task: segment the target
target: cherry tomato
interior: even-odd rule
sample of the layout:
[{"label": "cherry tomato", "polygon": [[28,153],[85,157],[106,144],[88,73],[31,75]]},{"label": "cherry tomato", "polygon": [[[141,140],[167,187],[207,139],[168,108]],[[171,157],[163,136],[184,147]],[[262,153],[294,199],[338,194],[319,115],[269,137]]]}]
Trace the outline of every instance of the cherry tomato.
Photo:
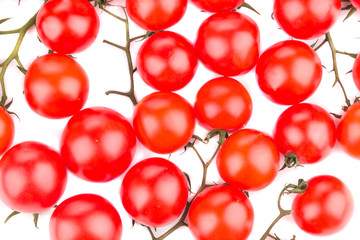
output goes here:
[{"label": "cherry tomato", "polygon": [[122,223],[119,214],[112,204],[109,201],[102,197],[94,194],[80,194],[67,199],[57,206],[50,219],[50,239],[53,240],[106,240],[120,240],[122,233]]},{"label": "cherry tomato", "polygon": [[62,195],[65,189],[67,181],[67,174],[65,166],[61,157],[57,152],[45,145],[37,142],[22,142],[9,149],[3,156],[0,162],[0,198],[6,205],[15,211],[30,213],[39,213],[49,209],[55,205]]},{"label": "cherry tomato", "polygon": [[219,185],[207,188],[197,196],[190,206],[188,216],[188,225],[191,232],[197,240],[218,240],[222,239],[233,240],[243,240],[247,239],[251,232],[254,220],[254,215],[253,208],[248,198],[240,189],[227,185]]},{"label": "cherry tomato", "polygon": [[134,21],[137,25],[146,30],[151,31],[157,31],[165,29],[179,22],[185,13],[187,6],[187,0],[130,0],[126,0],[126,9],[130,19]]},{"label": "cherry tomato", "polygon": [[186,205],[188,198],[188,185],[184,174],[174,163],[162,158],[149,158],[139,162],[130,169],[125,176],[122,183],[120,194],[123,206],[130,216],[138,223],[153,227],[158,227],[167,225],[176,220],[182,213]]},{"label": "cherry tomato", "polygon": [[259,48],[260,38],[258,26],[256,24],[251,18],[241,13],[231,11],[227,11],[214,14],[205,20],[201,25],[198,31],[195,48],[199,58],[207,68],[216,73],[226,76],[234,76],[247,73],[249,71],[255,66],[259,56]]},{"label": "cherry tomato", "polygon": [[279,104],[292,105],[303,101],[313,94],[320,84],[322,76],[322,65],[320,59],[314,50],[304,43],[296,40],[289,40],[281,42],[275,44],[266,50],[260,57],[256,69],[257,80],[260,88],[271,101]]},{"label": "cherry tomato", "polygon": [[355,60],[354,63],[352,71],[352,74],[354,82],[357,88],[360,90],[360,56],[358,55]]},{"label": "cherry tomato", "polygon": [[66,55],[55,53],[39,57],[31,64],[25,76],[24,85],[24,92],[27,102],[33,111],[47,118],[63,118],[71,116],[80,111],[87,99],[89,90],[89,83],[87,75],[83,68],[73,59]]},{"label": "cherry tomato", "polygon": [[276,177],[279,169],[280,156],[276,146],[272,138],[263,133],[256,130],[248,129],[243,129],[236,132],[226,139],[223,145],[220,149],[217,156],[216,161],[218,171],[222,179],[227,183],[240,189],[253,191],[262,189],[269,185]]},{"label": "cherry tomato", "polygon": [[274,0],[274,17],[281,28],[289,35],[295,38],[302,39],[312,39],[317,38],[325,34],[333,25],[340,16],[341,8],[341,0],[323,0],[319,1],[313,0]]},{"label": "cherry tomato", "polygon": [[360,8],[360,0],[350,0],[350,1],[354,8],[356,8],[359,12]]},{"label": "cherry tomato", "polygon": [[142,44],[137,56],[137,69],[140,76],[148,85],[158,90],[165,91],[174,91],[182,88],[189,83],[195,74],[197,67],[197,62],[198,62],[194,46],[184,37],[174,32],[166,31],[160,32],[153,35]]},{"label": "cherry tomato", "polygon": [[139,141],[147,148],[156,153],[160,153],[164,154],[171,153],[185,146],[192,137],[195,126],[195,118],[192,106],[183,98],[175,93],[167,92],[155,92],[144,97],[137,105],[134,113],[133,124],[136,135]]},{"label": "cherry tomato", "polygon": [[14,123],[11,116],[9,114],[4,108],[0,106],[0,156],[10,147],[13,141],[15,132],[15,128]]},{"label": "cherry tomato", "polygon": [[52,50],[59,53],[68,54],[77,53],[82,51],[89,47],[95,40],[99,31],[100,21],[98,16],[93,6],[86,0],[49,0],[40,9],[36,19],[36,27],[38,35],[43,44]]},{"label": "cherry tomato", "polygon": [[192,3],[196,6],[200,8],[205,11],[210,12],[214,12],[229,11],[235,9],[241,5],[244,1],[245,0],[191,0]]},{"label": "cherry tomato", "polygon": [[224,129],[228,131],[235,131],[243,127],[250,119],[252,111],[252,101],[250,96],[245,87],[238,81],[234,79],[225,77],[221,77],[209,81],[201,87],[197,94],[194,108],[196,116],[199,121],[205,128],[212,129]]},{"label": "cherry tomato", "polygon": [[68,122],[62,134],[61,141],[61,154],[69,170],[79,177],[86,180],[96,182],[106,182],[112,180],[122,174],[130,165],[135,154],[136,142],[136,138],[131,124],[119,113],[111,109],[103,107],[91,107],[83,110],[73,116]]},{"label": "cherry tomato", "polygon": [[352,194],[345,184],[339,179],[333,176],[325,175],[320,175],[312,178],[308,180],[308,186],[305,193],[297,195],[292,203],[293,217],[297,225],[303,230],[311,234],[324,236],[333,234],[344,228],[350,220],[353,213],[354,206]]}]

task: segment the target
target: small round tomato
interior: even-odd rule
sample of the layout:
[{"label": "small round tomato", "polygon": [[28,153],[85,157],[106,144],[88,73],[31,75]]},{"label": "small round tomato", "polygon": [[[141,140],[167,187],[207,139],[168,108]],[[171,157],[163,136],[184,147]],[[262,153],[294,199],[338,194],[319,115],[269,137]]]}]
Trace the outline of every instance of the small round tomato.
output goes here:
[{"label": "small round tomato", "polygon": [[98,16],[93,6],[86,0],[49,0],[40,9],[36,19],[36,27],[39,38],[47,47],[56,52],[66,54],[70,54],[80,52],[89,47],[95,40],[99,31],[100,21]]},{"label": "small round tomato", "polygon": [[3,156],[0,162],[0,198],[6,205],[15,211],[30,213],[39,213],[47,210],[55,205],[62,195],[65,189],[67,181],[67,172],[63,160],[57,152],[45,145],[37,142],[22,142],[9,149]]},{"label": "small round tomato", "polygon": [[27,102],[33,111],[44,117],[57,119],[71,116],[80,111],[87,99],[89,90],[89,83],[87,75],[83,68],[75,60],[68,56],[62,54],[54,53],[39,57],[31,64],[25,76],[24,85],[24,93]]},{"label": "small round tomato", "polygon": [[187,0],[130,0],[126,0],[126,9],[130,19],[134,21],[137,25],[146,30],[151,31],[157,31],[165,29],[175,24],[180,21],[184,14],[187,8]]},{"label": "small round tomato", "polygon": [[254,221],[254,213],[253,208],[248,198],[240,189],[227,185],[219,185],[207,188],[197,196],[190,206],[188,216],[188,225],[191,232],[197,240],[220,239],[245,240],[250,235]]},{"label": "small round tomato", "polygon": [[69,170],[79,177],[86,180],[96,182],[107,182],[121,175],[130,165],[135,154],[136,142],[136,138],[132,127],[125,117],[111,109],[103,107],[91,107],[83,110],[73,116],[68,122],[62,134],[60,152]]},{"label": "small round tomato", "polygon": [[297,195],[292,203],[293,217],[297,225],[306,232],[311,234],[324,236],[333,234],[339,231],[345,227],[351,218],[354,208],[353,198],[351,192],[341,180],[333,176],[325,175],[320,175],[307,180],[308,186],[305,193]]},{"label": "small round tomato", "polygon": [[221,77],[219,78],[213,79],[204,84],[197,93],[196,99],[194,107],[196,116],[199,121],[205,128],[212,129],[224,129],[231,132],[242,128],[250,119],[252,111],[252,101],[250,96],[245,87],[238,81],[234,79],[225,77]]},{"label": "small round tomato", "polygon": [[354,8],[356,8],[359,12],[360,8],[360,0],[350,0],[350,1]]},{"label": "small round tomato", "polygon": [[147,148],[156,153],[166,154],[171,153],[185,146],[192,137],[195,126],[195,118],[192,106],[182,97],[172,92],[155,92],[144,97],[137,105],[134,113],[133,124],[136,135],[139,141]]},{"label": "small round tomato", "polygon": [[162,158],[149,158],[139,162],[131,168],[126,174],[123,180],[120,192],[122,203],[125,209],[128,213],[136,222],[152,227],[158,227],[167,225],[176,220],[182,213],[186,205],[188,198],[188,185],[184,174],[174,163]]},{"label": "small round tomato", "polygon": [[227,11],[214,14],[205,20],[201,25],[198,31],[195,46],[196,51],[199,58],[207,68],[216,73],[226,76],[234,76],[247,73],[249,71],[255,66],[259,56],[259,50],[260,36],[257,24],[249,17],[240,13],[232,11]]},{"label": "small round tomato", "polygon": [[304,43],[296,40],[288,40],[275,44],[262,53],[259,59],[256,69],[257,80],[260,88],[270,100],[278,104],[292,105],[303,101],[312,95],[318,87],[322,78],[322,65],[320,59],[314,50]]},{"label": "small round tomato", "polygon": [[229,11],[234,9],[240,6],[244,1],[245,0],[191,0],[192,3],[196,6],[205,11],[210,12],[214,12]]},{"label": "small round tomato", "polygon": [[137,69],[140,76],[145,83],[154,88],[161,91],[174,91],[182,88],[189,83],[194,76],[196,71],[198,62],[194,46],[184,37],[174,32],[166,31],[160,32],[153,35],[142,44],[137,56]]},{"label": "small round tomato", "polygon": [[295,38],[302,39],[312,39],[317,38],[325,34],[333,25],[339,17],[341,12],[341,0],[323,0],[319,1],[315,0],[274,0],[274,17],[281,28],[289,35]]},{"label": "small round tomato", "polygon": [[57,206],[50,219],[50,240],[83,240],[87,239],[96,240],[120,240],[122,233],[122,223],[119,214],[112,204],[109,201],[102,197],[94,194],[80,194],[67,199]]},{"label": "small round tomato", "polygon": [[269,185],[274,180],[278,173],[279,169],[280,155],[276,146],[272,138],[263,133],[256,130],[248,129],[243,129],[236,132],[226,139],[223,145],[220,149],[217,156],[216,161],[218,171],[222,179],[229,184],[240,189],[253,191],[262,189]]},{"label": "small round tomato", "polygon": [[[355,84],[359,91],[360,89],[360,55],[358,55],[355,60],[354,63],[352,71],[353,80]],[[360,5],[360,2],[359,3]]]},{"label": "small round tomato", "polygon": [[11,116],[10,115],[4,108],[0,106],[0,156],[10,147],[13,141],[15,132],[15,128],[14,123]]}]

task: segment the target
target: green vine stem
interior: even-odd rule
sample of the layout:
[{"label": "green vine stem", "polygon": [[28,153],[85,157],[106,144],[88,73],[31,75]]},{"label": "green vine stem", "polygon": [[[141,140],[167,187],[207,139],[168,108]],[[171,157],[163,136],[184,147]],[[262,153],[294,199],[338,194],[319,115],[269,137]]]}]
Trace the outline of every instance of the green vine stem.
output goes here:
[{"label": "green vine stem", "polygon": [[285,155],[285,158],[283,166],[281,167],[279,171],[281,171],[285,169],[286,168],[290,168],[303,167],[300,162],[296,154],[294,153],[290,153]]}]

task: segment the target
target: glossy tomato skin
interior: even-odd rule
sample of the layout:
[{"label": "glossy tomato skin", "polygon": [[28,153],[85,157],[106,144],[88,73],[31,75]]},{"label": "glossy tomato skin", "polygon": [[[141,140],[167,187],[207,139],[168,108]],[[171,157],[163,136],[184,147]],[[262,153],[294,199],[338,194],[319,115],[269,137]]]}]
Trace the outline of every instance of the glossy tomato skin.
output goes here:
[{"label": "glossy tomato skin", "polygon": [[191,232],[197,240],[219,240],[223,239],[232,240],[243,240],[247,239],[251,232],[254,220],[254,215],[253,208],[248,198],[240,189],[227,185],[219,185],[207,188],[197,196],[189,208],[188,219],[188,225]]},{"label": "glossy tomato skin", "polygon": [[323,0],[319,1],[313,0],[274,0],[274,17],[279,25],[286,33],[292,37],[300,39],[312,39],[317,38],[325,34],[333,25],[340,16],[341,8],[341,0]]},{"label": "glossy tomato skin", "polygon": [[360,8],[360,1],[358,0],[350,0],[351,3],[359,12]]},{"label": "glossy tomato skin", "polygon": [[226,77],[220,77],[211,80],[204,84],[200,89],[197,94],[194,108],[196,116],[202,126],[209,129],[224,129],[231,132],[235,131],[243,127],[250,119],[252,112],[252,100],[246,88],[238,81],[234,79]]},{"label": "glossy tomato skin", "polygon": [[71,197],[65,200],[56,207],[51,217],[49,227],[50,231],[50,240],[120,240],[122,233],[122,223],[119,214],[112,204],[109,201],[102,197],[94,194],[80,194]]},{"label": "glossy tomato skin", "polygon": [[354,63],[352,71],[353,80],[358,90],[360,90],[360,55],[358,55],[355,60]]},{"label": "glossy tomato skin", "polygon": [[259,50],[260,36],[257,24],[249,17],[240,13],[232,11],[226,11],[214,14],[205,20],[201,25],[198,31],[195,46],[196,51],[199,58],[208,69],[218,74],[226,76],[234,76],[247,73],[249,71],[255,66],[259,56]]},{"label": "glossy tomato skin", "polygon": [[320,59],[314,50],[304,43],[296,40],[288,40],[274,44],[261,54],[256,69],[257,80],[260,88],[269,99],[277,104],[292,105],[303,101],[312,95],[318,87],[321,81],[322,75],[322,65]]},{"label": "glossy tomato skin", "polygon": [[218,171],[221,177],[226,183],[243,190],[250,191],[254,191],[262,189],[269,185],[276,178],[279,168],[280,156],[277,148],[272,138],[264,133],[251,129],[243,129],[236,132],[226,139],[216,158],[216,163]]},{"label": "glossy tomato skin", "polygon": [[162,31],[164,32],[159,32],[153,35],[142,44],[137,56],[137,70],[143,81],[156,90],[165,91],[175,91],[180,89],[187,85],[191,81],[195,74],[198,62],[194,46],[185,38],[179,34],[169,31]]},{"label": "glossy tomato skin", "polygon": [[15,128],[14,123],[11,116],[10,115],[4,108],[0,106],[0,156],[10,147],[13,142],[14,137],[15,133]]},{"label": "glossy tomato skin", "polygon": [[354,204],[352,194],[345,184],[339,179],[333,176],[327,175],[319,175],[308,180],[308,186],[305,193],[297,195],[293,201],[292,206],[293,213],[292,215],[297,225],[306,232],[314,235],[325,236],[333,234],[339,231],[345,227],[351,218],[354,208]]},{"label": "glossy tomato skin", "polygon": [[36,27],[38,35],[43,44],[55,52],[66,54],[71,54],[81,52],[90,46],[95,40],[99,31],[100,21],[98,16],[93,6],[87,0],[49,0],[43,5],[38,14],[36,20]]},{"label": "glossy tomato skin", "polygon": [[170,1],[166,0],[126,0],[126,8],[128,16],[139,26],[144,29],[150,31],[157,31],[166,29],[180,21],[184,14],[187,8],[187,0],[174,0]]},{"label": "glossy tomato skin", "polygon": [[104,107],[91,107],[83,110],[73,116],[68,122],[62,134],[60,148],[60,152],[69,170],[79,177],[88,181],[99,182],[107,182],[121,175],[130,165],[135,154],[136,142],[136,138],[131,124],[119,113],[111,109]]},{"label": "glossy tomato skin", "polygon": [[65,166],[62,159],[58,153],[44,144],[29,141],[20,143],[9,149],[3,156],[0,162],[0,198],[6,205],[15,211],[30,213],[39,213],[47,210],[55,205],[62,195],[65,189],[67,181],[67,174]]},{"label": "glossy tomato skin", "polygon": [[80,111],[87,99],[89,91],[89,81],[86,73],[79,63],[70,57],[64,54],[52,53],[38,58],[31,64],[25,76],[24,85],[24,92],[26,100],[31,109],[42,116],[55,119],[69,117]]},{"label": "glossy tomato skin", "polygon": [[209,12],[213,12],[230,11],[237,8],[238,7],[245,1],[243,0],[191,0],[192,3],[196,6],[205,11]]},{"label": "glossy tomato skin", "polygon": [[186,100],[177,94],[170,92],[156,92],[148,95],[141,100],[137,105],[134,112],[133,125],[138,140],[148,149],[156,153],[166,154],[171,153],[185,146],[191,138],[193,134],[195,126],[195,117],[193,108]]},{"label": "glossy tomato skin", "polygon": [[184,173],[174,163],[162,158],[148,158],[137,163],[128,171],[123,180],[120,192],[122,202],[125,209],[131,217],[138,223],[153,227],[159,227],[167,225],[176,220],[182,213],[186,205],[188,198],[188,185]]}]

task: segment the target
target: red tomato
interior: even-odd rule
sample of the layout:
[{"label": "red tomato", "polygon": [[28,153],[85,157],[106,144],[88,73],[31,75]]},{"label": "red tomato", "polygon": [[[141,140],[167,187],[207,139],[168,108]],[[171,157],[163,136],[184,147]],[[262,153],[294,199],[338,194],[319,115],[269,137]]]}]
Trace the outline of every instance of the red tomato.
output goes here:
[{"label": "red tomato", "polygon": [[138,223],[153,227],[158,227],[167,225],[176,220],[182,213],[186,205],[188,198],[188,185],[184,174],[174,163],[162,158],[149,158],[139,162],[130,169],[125,176],[122,183],[120,194],[123,206],[130,216]]},{"label": "red tomato", "polygon": [[243,127],[250,119],[252,112],[252,101],[250,96],[245,87],[238,81],[234,79],[225,77],[221,77],[209,81],[203,85],[197,93],[195,105],[194,107],[196,116],[199,121],[205,128],[212,129],[224,129],[228,131],[235,131]]},{"label": "red tomato", "polygon": [[320,37],[329,31],[340,15],[341,9],[341,0],[323,0],[319,1],[315,0],[274,0],[274,17],[281,28],[289,35],[295,38],[302,39],[312,39]]},{"label": "red tomato", "polygon": [[140,76],[149,86],[161,91],[174,91],[182,88],[189,83],[195,74],[197,67],[197,62],[198,62],[195,50],[192,44],[184,37],[174,32],[166,31],[160,32],[153,35],[142,44],[137,56],[137,69]]},{"label": "red tomato", "polygon": [[308,233],[316,235],[322,235],[322,236],[334,234],[344,228],[349,221],[353,213],[354,206],[352,194],[344,183],[339,179],[335,177],[327,175],[320,175],[312,178],[308,180],[308,186],[305,193],[297,195],[292,203],[293,217],[296,223],[300,228]]},{"label": "red tomato", "polygon": [[203,10],[209,12],[214,12],[229,11],[235,9],[241,5],[244,1],[245,0],[191,0],[192,3]]},{"label": "red tomato", "polygon": [[[358,55],[355,60],[354,63],[352,71],[352,74],[354,82],[357,88],[360,90],[360,55]],[[360,2],[358,3],[360,4]],[[360,5],[358,6],[360,7]]]},{"label": "red tomato", "polygon": [[65,166],[62,159],[59,154],[47,146],[36,142],[22,142],[9,149],[3,156],[0,162],[0,198],[6,205],[15,211],[30,213],[39,213],[49,209],[55,205],[62,195],[65,189],[67,181],[67,174]]},{"label": "red tomato", "polygon": [[39,57],[31,64],[25,76],[24,85],[24,92],[27,102],[33,111],[47,118],[63,118],[71,116],[80,111],[87,99],[89,90],[89,83],[87,75],[83,68],[72,58],[66,55],[54,53]]},{"label": "red tomato", "polygon": [[126,0],[126,9],[130,19],[134,21],[137,25],[146,30],[151,31],[157,31],[165,29],[179,22],[185,13],[187,6],[187,0],[130,0]]},{"label": "red tomato", "polygon": [[37,32],[42,43],[52,50],[59,53],[68,54],[76,53],[84,50],[90,46],[95,40],[99,31],[100,23],[99,18],[93,6],[86,0],[49,0],[43,5],[38,14],[36,20],[36,26]]},{"label": "red tomato", "polygon": [[354,8],[355,7],[359,12],[360,8],[360,0],[350,0],[350,1]]},{"label": "red tomato", "polygon": [[100,196],[92,194],[80,194],[67,199],[57,206],[50,219],[50,240],[120,240],[122,233],[122,223],[118,212],[108,200]]},{"label": "red tomato", "polygon": [[183,98],[175,93],[167,92],[155,92],[144,97],[137,105],[134,113],[133,124],[136,135],[139,141],[147,148],[156,153],[160,153],[164,154],[171,153],[185,146],[192,137],[195,126],[195,118],[192,106]]},{"label": "red tomato", "polygon": [[249,71],[255,66],[259,56],[259,45],[260,39],[258,26],[256,24],[252,19],[245,15],[237,12],[229,11],[214,14],[205,20],[201,25],[199,29],[195,45],[195,48],[199,58],[207,68],[216,73],[226,76],[234,76],[247,73]]},{"label": "red tomato", "polygon": [[9,114],[4,108],[0,106],[0,156],[10,147],[13,141],[15,132],[15,128],[14,123],[11,116]]},{"label": "red tomato", "polygon": [[320,84],[322,77],[322,65],[320,59],[314,50],[304,43],[296,40],[289,40],[281,42],[275,44],[266,50],[260,57],[256,69],[257,80],[260,88],[271,101],[279,104],[292,105],[303,101],[313,94]]},{"label": "red tomato", "polygon": [[279,150],[283,154],[295,153],[302,164],[309,164],[319,162],[329,155],[335,145],[336,139],[336,129],[335,124],[329,113],[322,108],[314,104],[302,103],[291,106],[285,110],[278,118],[274,131],[274,139]]},{"label": "red tomato", "polygon": [[254,214],[252,205],[246,195],[240,189],[227,185],[219,185],[207,188],[196,197],[190,207],[188,215],[188,225],[191,232],[197,240],[217,240],[221,239],[232,240],[243,240],[247,239],[251,232],[254,220]]},{"label": "red tomato", "polygon": [[122,174],[130,165],[135,154],[136,142],[136,138],[132,126],[122,115],[115,111],[104,107],[91,107],[83,110],[73,116],[68,122],[62,134],[61,143],[61,154],[69,170],[79,177],[89,181],[98,182],[106,182],[112,180]]},{"label": "red tomato", "polygon": [[256,130],[248,129],[243,129],[236,132],[226,139],[223,145],[220,149],[217,156],[216,161],[218,171],[222,179],[229,184],[240,189],[253,191],[262,189],[269,185],[275,178],[279,170],[279,165],[280,157],[276,146],[272,138],[263,133]]}]

